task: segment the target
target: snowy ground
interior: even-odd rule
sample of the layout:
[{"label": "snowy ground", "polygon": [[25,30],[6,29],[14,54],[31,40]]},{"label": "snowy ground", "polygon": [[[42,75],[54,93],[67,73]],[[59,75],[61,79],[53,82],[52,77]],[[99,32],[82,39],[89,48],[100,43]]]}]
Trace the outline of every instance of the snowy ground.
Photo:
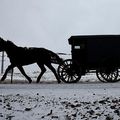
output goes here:
[{"label": "snowy ground", "polygon": [[[10,84],[10,77],[8,77],[6,81],[0,84],[0,120],[120,120],[120,82],[116,83],[103,83],[99,82],[94,74],[90,74],[83,77],[79,83],[75,84],[63,84],[65,83],[57,84],[57,83],[54,77],[48,72],[42,79],[41,83],[37,84],[35,82],[36,78],[32,79],[35,81],[31,84],[28,84],[24,77],[20,77],[19,75],[14,76],[13,84]],[[49,76],[49,78],[45,77]]]}]

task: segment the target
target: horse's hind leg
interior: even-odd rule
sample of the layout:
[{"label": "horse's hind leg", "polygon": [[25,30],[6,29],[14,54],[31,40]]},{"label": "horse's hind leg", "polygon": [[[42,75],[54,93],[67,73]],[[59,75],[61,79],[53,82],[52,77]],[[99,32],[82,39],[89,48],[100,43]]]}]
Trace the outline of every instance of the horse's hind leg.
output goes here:
[{"label": "horse's hind leg", "polygon": [[59,84],[61,82],[57,74],[55,68],[50,64],[52,63],[49,63],[45,65],[54,73],[54,74]]},{"label": "horse's hind leg", "polygon": [[11,65],[9,65],[4,74],[2,78],[1,77],[1,81],[4,81],[6,77],[8,72],[9,72],[9,70],[13,69],[13,66]]},{"label": "horse's hind leg", "polygon": [[28,76],[27,75],[24,70],[22,66],[17,66],[20,71],[26,78],[29,82],[30,84],[32,82],[31,78]]},{"label": "horse's hind leg", "polygon": [[37,63],[40,68],[41,68],[41,72],[37,79],[36,83],[40,83],[39,82],[42,76],[46,71],[46,69],[43,64],[41,64]]}]

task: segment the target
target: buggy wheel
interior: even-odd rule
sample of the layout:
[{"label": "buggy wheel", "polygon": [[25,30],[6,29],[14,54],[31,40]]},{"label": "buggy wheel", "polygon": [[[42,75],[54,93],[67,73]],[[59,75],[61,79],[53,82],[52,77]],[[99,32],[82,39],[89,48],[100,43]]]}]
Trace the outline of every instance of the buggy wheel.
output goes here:
[{"label": "buggy wheel", "polygon": [[64,82],[67,83],[75,83],[79,81],[81,77],[80,71],[79,73],[76,73],[76,71],[73,66],[72,61],[71,59],[66,59],[68,60],[63,61],[63,63],[59,65],[57,70],[59,78]]},{"label": "buggy wheel", "polygon": [[102,76],[100,70],[96,70],[96,75],[98,79],[102,82],[107,82]]},{"label": "buggy wheel", "polygon": [[[105,82],[116,82],[120,80],[118,79],[117,79],[119,74],[117,73],[119,73],[118,70],[119,69],[113,68],[115,69],[111,68],[112,69],[108,68],[110,69],[103,68],[105,69],[101,68],[99,71],[99,76],[101,76],[101,81],[103,82],[107,81]],[[100,80],[98,76],[97,76],[99,80]]]}]

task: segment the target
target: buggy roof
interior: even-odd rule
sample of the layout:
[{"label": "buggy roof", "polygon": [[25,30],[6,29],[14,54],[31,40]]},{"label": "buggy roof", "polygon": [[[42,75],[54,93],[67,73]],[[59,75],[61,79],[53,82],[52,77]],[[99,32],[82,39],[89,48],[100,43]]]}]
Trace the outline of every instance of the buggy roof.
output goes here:
[{"label": "buggy roof", "polygon": [[117,41],[119,40],[120,42],[120,35],[79,35],[77,36],[71,36],[68,40],[70,45],[71,44],[75,44],[84,43],[89,40],[92,42],[93,41],[97,41],[101,40],[105,42],[106,39],[108,43],[108,39],[110,41],[118,40]]}]

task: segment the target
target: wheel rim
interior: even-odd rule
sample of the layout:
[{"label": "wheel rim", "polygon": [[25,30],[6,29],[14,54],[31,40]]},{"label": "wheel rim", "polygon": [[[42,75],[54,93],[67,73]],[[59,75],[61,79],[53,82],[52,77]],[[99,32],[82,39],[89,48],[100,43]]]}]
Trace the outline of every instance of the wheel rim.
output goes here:
[{"label": "wheel rim", "polygon": [[73,67],[72,60],[71,59],[67,59],[69,60],[65,60],[60,66],[59,64],[58,70],[58,74],[60,78],[63,82],[70,83],[74,83],[78,81],[79,81],[79,80],[81,77],[80,73],[79,76],[74,69]]},{"label": "wheel rim", "polygon": [[110,69],[112,70],[106,69],[101,69],[99,73],[100,75],[98,76],[101,76],[102,80],[101,78],[102,83],[103,81],[112,82],[117,82],[118,81],[117,76],[118,78],[118,69]]}]

